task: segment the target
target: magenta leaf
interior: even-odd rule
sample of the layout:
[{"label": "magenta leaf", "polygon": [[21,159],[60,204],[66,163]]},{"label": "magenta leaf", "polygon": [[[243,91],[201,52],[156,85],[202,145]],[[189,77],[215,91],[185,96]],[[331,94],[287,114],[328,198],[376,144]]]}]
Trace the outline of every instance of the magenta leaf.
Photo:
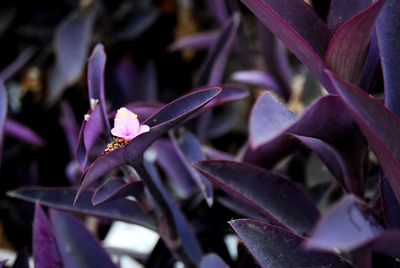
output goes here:
[{"label": "magenta leaf", "polygon": [[352,195],[347,195],[324,216],[317,225],[307,243],[308,248],[320,249],[332,251],[337,250],[347,252],[351,251],[367,244],[384,231],[383,230],[369,207],[364,202]]},{"label": "magenta leaf", "polygon": [[197,111],[203,106],[220,93],[221,89],[217,88],[209,88],[190,93],[166,105],[143,123],[151,127],[149,132],[140,135],[133,140],[126,146],[112,151],[97,158],[89,167],[84,176],[77,195],[78,198],[80,192],[84,190],[100,177],[106,174],[119,166],[133,162],[138,158],[141,158],[144,151],[156,140],[170,129],[181,123],[191,115]]},{"label": "magenta leaf", "polygon": [[23,188],[7,193],[11,197],[21,199],[30,202],[39,202],[43,205],[49,207],[63,210],[106,218],[114,220],[120,220],[141,225],[154,230],[157,228],[154,220],[151,216],[147,214],[139,203],[125,199],[112,200],[106,203],[95,206],[92,205],[92,198],[93,192],[84,192],[74,206],[73,204],[76,193],[76,189],[70,188],[43,188],[34,187],[30,188]]},{"label": "magenta leaf", "polygon": [[116,267],[111,260],[110,256],[105,251],[100,244],[100,243],[78,220],[64,212],[50,209],[50,217],[53,227],[59,251],[65,268],[101,267],[108,268]]},{"label": "magenta leaf", "polygon": [[200,268],[229,268],[229,266],[217,255],[213,253],[211,253],[206,255],[202,258],[202,259],[200,263]]},{"label": "magenta leaf", "polygon": [[37,202],[35,208],[35,213],[33,225],[33,251],[34,261],[35,267],[50,268],[61,268],[63,267],[60,255],[57,246],[53,231],[53,228],[50,221],[47,217],[44,211],[40,205]]},{"label": "magenta leaf", "polygon": [[232,220],[229,223],[234,230],[261,267],[347,267],[351,267],[351,265],[343,261],[337,256],[333,254],[325,253],[314,251],[305,250],[302,246],[304,239],[286,230],[276,226],[249,219]]},{"label": "magenta leaf", "polygon": [[374,29],[375,21],[384,2],[383,0],[379,0],[350,19],[337,29],[330,42],[325,57],[328,66],[341,78],[354,84],[358,84],[360,80],[360,77],[367,54],[372,32]]},{"label": "magenta leaf", "polygon": [[42,146],[45,144],[45,140],[33,131],[27,127],[23,125],[22,124],[10,119],[7,119],[5,123],[4,128],[5,135],[9,136],[26,143],[36,146]]},{"label": "magenta leaf", "polygon": [[[301,0],[241,0],[257,17],[272,33],[282,41],[321,81],[326,86],[327,79],[323,71],[324,63],[322,59],[328,46],[331,33],[328,27],[318,16],[308,4]],[[330,91],[330,86],[326,88]]]},{"label": "magenta leaf", "polygon": [[397,138],[400,134],[400,122],[397,116],[392,113],[377,100],[353,85],[347,83],[328,71],[326,71],[330,78],[338,93],[344,102],[347,109],[351,114],[363,133],[372,149],[378,158],[382,167],[389,179],[389,181],[398,200],[400,200],[400,174],[399,170],[400,162],[400,140]]},{"label": "magenta leaf", "polygon": [[196,163],[195,167],[214,183],[228,193],[238,198],[255,209],[273,223],[288,228],[301,236],[310,232],[312,227],[318,218],[319,213],[313,202],[305,193],[302,189],[298,187],[290,181],[280,176],[269,171],[246,164],[228,161],[204,161]]},{"label": "magenta leaf", "polygon": [[208,55],[199,73],[196,84],[198,86],[211,85],[215,85],[221,83],[225,72],[225,68],[228,61],[229,55],[234,45],[235,38],[239,27],[240,19],[240,13],[235,13],[227,23],[221,31],[214,45]]},{"label": "magenta leaf", "polygon": [[93,195],[92,200],[93,205],[96,206],[102,203],[132,195],[137,197],[142,195],[144,192],[144,187],[142,181],[126,182],[121,178],[119,177],[114,178],[114,177],[105,181],[105,183],[97,188]]},{"label": "magenta leaf", "polygon": [[385,89],[385,103],[388,108],[396,114],[400,116],[400,85],[398,82],[398,71],[400,64],[400,39],[398,38],[400,30],[396,25],[400,25],[400,17],[398,13],[400,9],[400,2],[396,0],[385,0],[385,3],[379,16],[377,22],[377,36],[380,56],[383,73]]}]

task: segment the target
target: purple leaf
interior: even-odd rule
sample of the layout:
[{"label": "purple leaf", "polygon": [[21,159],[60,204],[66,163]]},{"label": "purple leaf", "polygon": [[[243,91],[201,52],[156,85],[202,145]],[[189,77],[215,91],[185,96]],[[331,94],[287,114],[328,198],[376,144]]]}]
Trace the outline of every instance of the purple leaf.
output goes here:
[{"label": "purple leaf", "polygon": [[[200,112],[204,112],[205,110],[209,110],[218,106],[219,106],[231,103],[237,101],[241,100],[249,96],[249,92],[248,90],[236,85],[232,84],[224,84],[220,86],[222,90],[220,94],[219,94],[202,108]],[[199,88],[201,89],[196,89],[191,92],[195,92],[204,89],[205,88]]]},{"label": "purple leaf", "polygon": [[[99,102],[102,118],[103,128],[108,132],[110,131],[110,127],[107,115],[107,109],[105,97],[104,80],[104,76],[106,61],[106,55],[104,51],[104,46],[101,44],[97,44],[92,53],[89,59],[88,68],[88,88],[89,98],[90,102],[95,101]],[[93,110],[93,107],[90,108]]]},{"label": "purple leaf", "polygon": [[188,197],[196,191],[197,189],[196,185],[187,167],[183,162],[182,158],[178,153],[176,148],[171,141],[167,140],[159,140],[154,143],[154,147],[157,153],[157,162],[168,176],[174,183],[178,185],[179,190],[184,198]]},{"label": "purple leaf", "polygon": [[212,12],[217,22],[221,25],[225,25],[226,23],[229,19],[229,14],[225,0],[208,0],[208,6],[210,10],[210,12]]},{"label": "purple leaf", "polygon": [[208,49],[216,42],[218,35],[216,32],[205,32],[183,37],[175,41],[170,45],[169,44],[168,50],[171,52],[178,50],[188,49],[195,50],[202,50],[200,49],[206,50]]},{"label": "purple leaf", "polygon": [[150,26],[154,24],[159,17],[160,14],[159,11],[153,8],[146,10],[137,12],[133,12],[127,16],[129,18],[125,21],[123,26],[115,32],[114,38],[122,40],[127,40],[136,38],[145,32]]},{"label": "purple leaf", "polygon": [[7,260],[4,260],[0,261],[0,268],[3,268],[7,262]]},{"label": "purple leaf", "polygon": [[[139,119],[143,119],[139,121],[144,121],[161,109],[165,104],[160,103],[140,102],[133,102],[125,105],[126,108],[137,114]],[[116,111],[114,111],[111,117],[115,117]]]},{"label": "purple leaf", "polygon": [[82,171],[86,170],[87,166],[90,162],[90,155],[91,151],[105,129],[103,129],[102,114],[101,107],[97,104],[93,111],[89,114],[89,118],[85,118],[80,131],[78,138],[78,143],[76,149],[76,158],[81,167]]},{"label": "purple leaf", "polygon": [[196,84],[198,86],[209,85],[213,85],[221,83],[225,72],[225,68],[231,51],[233,47],[237,31],[238,31],[240,20],[240,13],[235,13],[221,31],[213,47],[209,53],[199,73]]},{"label": "purple leaf", "polygon": [[281,96],[286,100],[290,99],[291,93],[291,86],[292,72],[290,68],[289,60],[287,54],[286,48],[281,41],[277,39],[277,37],[272,34],[273,33],[258,21],[258,30],[261,43],[261,48],[263,57],[268,71],[276,83],[276,89],[272,88],[272,90]]},{"label": "purple leaf", "polygon": [[[324,63],[322,59],[324,55],[329,42],[331,33],[327,25],[323,22],[309,5],[302,0],[241,0],[258,18],[272,33],[282,41],[321,81],[326,86],[327,79],[323,71]],[[326,88],[330,91],[330,86]]]},{"label": "purple leaf", "polygon": [[63,267],[62,263],[54,235],[52,226],[44,211],[37,202],[35,208],[35,213],[33,225],[33,249],[34,263],[35,267],[48,268],[52,268]]},{"label": "purple leaf", "polygon": [[310,248],[328,250],[332,251],[336,250],[348,252],[361,247],[368,243],[382,232],[383,228],[379,225],[378,221],[373,214],[371,209],[362,201],[351,195],[347,195],[326,214],[320,221],[315,228],[312,235],[307,242],[307,247]]},{"label": "purple leaf", "polygon": [[66,138],[68,143],[71,155],[72,156],[76,155],[75,154],[76,145],[78,144],[79,128],[79,127],[75,118],[71,105],[67,102],[62,102],[61,104],[61,108],[60,125],[63,127]]},{"label": "purple leaf", "polygon": [[150,163],[137,160],[137,162],[133,164],[137,172],[152,196],[157,206],[161,209],[158,213],[159,223],[159,232],[164,241],[170,249],[180,256],[187,264],[198,266],[201,259],[202,253],[201,248],[193,231],[190,226],[188,221],[182,211],[177,205],[163,184],[155,166]]},{"label": "purple leaf", "polygon": [[[157,99],[158,84],[157,77],[157,70],[154,62],[150,61],[142,65],[133,63],[129,58],[125,57],[126,58],[121,59],[114,73],[117,82],[122,92],[124,102],[141,101],[156,101]],[[121,103],[122,106],[126,103]]]},{"label": "purple leaf", "polygon": [[229,268],[229,266],[217,255],[213,253],[211,253],[206,255],[202,258],[202,259],[200,263],[200,268]]},{"label": "purple leaf", "polygon": [[7,115],[8,101],[7,92],[4,84],[1,78],[0,79],[0,164],[1,162],[3,148],[4,130],[4,128],[5,124]]},{"label": "purple leaf", "polygon": [[66,213],[56,210],[50,209],[50,218],[53,225],[54,232],[62,260],[65,268],[102,267],[107,268],[116,267],[111,260],[110,257],[101,246],[99,241],[76,219]]},{"label": "purple leaf", "polygon": [[23,142],[36,146],[42,146],[46,143],[45,142],[41,137],[30,129],[23,125],[15,121],[8,119],[7,119],[4,126],[4,131],[6,135],[14,138]]},{"label": "purple leaf", "polygon": [[334,34],[329,44],[325,57],[328,66],[341,78],[354,84],[359,84],[361,73],[368,51],[371,35],[374,28],[375,22],[379,12],[383,5],[384,1],[382,0],[378,0],[358,14],[340,26]]},{"label": "purple leaf", "polygon": [[[278,126],[281,125],[281,120],[290,121],[290,113],[283,107],[279,107],[279,103],[276,100],[262,96],[263,99],[275,104],[276,108],[278,112],[272,112],[269,114],[260,112],[259,114],[264,128],[260,128],[260,132],[264,134],[259,137],[265,139],[265,143],[260,145],[256,149],[248,148],[244,153],[243,157],[244,161],[251,163],[270,167],[274,165],[285,156],[294,150],[298,144],[296,139],[289,135],[298,135],[317,138],[336,146],[343,142],[347,144],[352,141],[347,139],[349,135],[354,135],[353,133],[358,130],[352,118],[345,110],[345,108],[339,97],[335,96],[326,96],[320,99],[315,103],[299,118],[287,127],[281,126],[281,132],[277,132],[274,127],[270,122],[278,122]],[[271,131],[271,134],[265,134],[263,129]],[[263,105],[267,111],[267,106]]]},{"label": "purple leaf", "polygon": [[96,8],[92,8],[86,11],[78,11],[74,12],[64,19],[58,27],[55,34],[55,52],[57,63],[55,70],[56,74],[59,78],[57,84],[53,84],[53,86],[48,93],[48,103],[51,104],[58,100],[66,87],[71,85],[79,79],[83,71],[85,63],[87,59],[88,51],[91,37],[91,33],[94,22],[96,12]]},{"label": "purple leaf", "polygon": [[386,0],[383,8],[377,20],[377,36],[380,56],[383,73],[385,89],[385,103],[389,110],[393,111],[395,114],[400,115],[400,83],[398,83],[398,71],[400,67],[400,40],[398,37],[400,33],[400,29],[396,26],[400,25],[400,17],[398,13],[400,9],[400,2],[396,0]]},{"label": "purple leaf", "polygon": [[142,195],[144,191],[144,187],[142,181],[126,182],[121,178],[117,177],[113,178],[107,180],[104,184],[97,188],[93,195],[92,200],[93,205],[96,206],[105,202],[125,197],[129,195],[138,196]]},{"label": "purple leaf", "polygon": [[228,222],[234,230],[261,267],[352,267],[350,265],[341,260],[338,256],[331,254],[305,250],[302,246],[304,239],[288,231],[275,226],[248,219],[237,220]]},{"label": "purple leaf", "polygon": [[21,53],[19,55],[17,58],[0,72],[0,78],[4,81],[6,81],[13,77],[21,68],[25,66],[30,59],[34,56],[37,51],[37,47],[33,46],[30,46]]},{"label": "purple leaf", "polygon": [[400,162],[400,140],[397,138],[400,134],[400,122],[398,118],[385,107],[376,99],[367,94],[360,89],[352,85],[341,80],[336,76],[328,71],[326,71],[347,109],[357,123],[372,149],[378,158],[382,167],[389,179],[389,181],[398,200],[400,200],[400,174],[399,170]]},{"label": "purple leaf", "polygon": [[301,236],[308,233],[318,218],[319,214],[313,202],[305,193],[305,192],[290,181],[280,176],[269,171],[245,164],[237,162],[223,161],[204,161],[196,163],[195,167],[214,183],[228,193],[242,200],[264,215],[266,219],[270,220],[274,223],[289,228]]},{"label": "purple leaf", "polygon": [[270,141],[294,123],[296,119],[296,115],[290,111],[281,103],[269,92],[265,92],[259,97],[252,110],[250,117],[250,144],[254,149]]},{"label": "purple leaf", "polygon": [[141,158],[144,151],[156,140],[170,129],[181,123],[220,93],[222,89],[216,88],[209,88],[190,93],[166,105],[143,123],[151,127],[150,131],[139,136],[134,139],[126,146],[113,151],[97,158],[89,167],[85,174],[78,192],[77,197],[79,196],[79,193],[85,189],[100,177],[122,165],[133,161],[137,158]]},{"label": "purple leaf", "polygon": [[330,6],[328,18],[328,25],[332,32],[336,31],[342,24],[346,22],[364,9],[371,5],[371,0],[332,0]]},{"label": "purple leaf", "polygon": [[213,192],[212,185],[208,179],[207,179],[195,169],[192,165],[194,163],[206,159],[205,155],[202,150],[201,144],[193,134],[189,132],[185,132],[182,136],[177,139],[173,139],[174,144],[176,147],[178,154],[182,160],[187,169],[191,175],[191,177],[195,182],[202,193],[208,205],[211,207],[213,203]]},{"label": "purple leaf", "polygon": [[39,202],[43,205],[53,208],[79,213],[112,219],[124,221],[141,225],[154,230],[156,229],[154,219],[149,215],[145,213],[142,207],[139,203],[125,199],[114,200],[97,206],[93,206],[91,200],[93,192],[83,192],[80,198],[73,207],[74,198],[76,194],[76,190],[72,188],[23,188],[6,193],[11,197],[21,199],[30,202]]},{"label": "purple leaf", "polygon": [[293,135],[298,139],[318,155],[318,156],[339,182],[341,182],[347,190],[355,194],[360,197],[364,196],[365,178],[364,169],[365,161],[368,155],[368,148],[364,139],[360,136],[358,132],[355,132],[353,137],[349,136],[347,140],[351,140],[352,147],[347,143],[343,145],[338,145],[334,146],[321,140],[314,138],[297,135]]},{"label": "purple leaf", "polygon": [[232,74],[231,79],[234,81],[259,87],[261,87],[277,92],[279,87],[277,83],[273,77],[269,74],[263,71],[253,70],[250,70],[246,71],[238,71]]},{"label": "purple leaf", "polygon": [[366,57],[360,80],[359,87],[363,89],[368,92],[369,92],[374,81],[376,79],[378,67],[380,66],[380,61],[378,43],[377,38],[376,31],[373,31],[371,38],[370,44],[368,50],[368,54]]},{"label": "purple leaf", "polygon": [[377,237],[371,242],[369,246],[374,250],[381,253],[391,256],[395,258],[399,258],[400,256],[400,250],[398,246],[400,242],[400,234],[399,230],[386,230]]}]

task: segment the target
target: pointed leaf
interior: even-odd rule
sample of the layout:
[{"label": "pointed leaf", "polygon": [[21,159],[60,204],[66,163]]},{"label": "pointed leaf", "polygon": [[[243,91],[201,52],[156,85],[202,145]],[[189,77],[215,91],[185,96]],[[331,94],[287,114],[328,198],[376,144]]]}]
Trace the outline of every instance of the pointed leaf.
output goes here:
[{"label": "pointed leaf", "polygon": [[351,114],[358,125],[378,158],[383,169],[389,178],[389,181],[398,200],[400,201],[400,174],[399,170],[400,164],[400,141],[398,138],[400,134],[400,120],[377,100],[364,92],[360,89],[352,85],[341,80],[333,74],[328,71],[327,72],[332,82],[343,101],[347,109]]},{"label": "pointed leaf", "polygon": [[223,161],[201,161],[194,166],[214,183],[228,193],[237,197],[253,207],[259,212],[264,214],[266,218],[270,220],[274,223],[278,223],[292,230],[298,234],[303,235],[308,233],[318,218],[319,214],[312,200],[303,191],[290,181],[271,172],[249,165],[237,162]]},{"label": "pointed leaf", "polygon": [[344,262],[337,255],[306,250],[302,246],[304,239],[293,234],[288,231],[275,226],[248,219],[237,220],[228,222],[234,230],[261,267],[297,267],[301,268],[312,267],[352,267]]},{"label": "pointed leaf", "polygon": [[157,153],[157,162],[166,174],[178,187],[177,192],[183,196],[187,198],[197,190],[197,186],[192,178],[190,173],[183,161],[177,150],[170,140],[157,140],[153,146]]},{"label": "pointed leaf", "polygon": [[91,200],[93,193],[88,191],[81,194],[81,197],[73,207],[74,198],[76,194],[76,189],[68,188],[23,188],[6,193],[11,197],[21,199],[30,202],[39,202],[43,205],[53,208],[79,213],[101,217],[108,218],[114,220],[120,220],[141,225],[154,230],[156,229],[154,219],[149,215],[145,213],[142,207],[139,203],[125,199],[114,200],[97,206],[93,206]]},{"label": "pointed leaf", "polygon": [[198,187],[201,191],[208,205],[211,207],[213,203],[213,190],[211,182],[196,170],[192,165],[194,163],[206,159],[205,155],[202,150],[201,144],[193,134],[189,132],[185,132],[182,136],[177,139],[173,139],[174,144],[181,159],[184,164],[191,175],[192,180],[194,180]]},{"label": "pointed leaf", "polygon": [[168,50],[172,52],[178,50],[187,49],[196,50],[205,49],[209,49],[216,41],[218,36],[216,32],[205,32],[183,37],[175,41],[170,45],[169,44]]},{"label": "pointed leaf", "polygon": [[235,38],[239,25],[240,21],[240,17],[239,13],[235,13],[227,23],[221,31],[217,39],[215,44],[209,53],[200,71],[196,84],[198,86],[209,85],[213,85],[221,83],[225,72],[225,69],[229,56],[234,44]]},{"label": "pointed leaf", "polygon": [[292,89],[291,88],[292,73],[285,45],[267,28],[259,21],[258,22],[257,27],[261,44],[261,49],[264,61],[268,71],[276,83],[276,88],[272,88],[273,91],[280,95],[283,99],[287,100],[290,98]]},{"label": "pointed leaf", "polygon": [[253,70],[247,70],[245,71],[238,71],[232,74],[231,79],[234,81],[259,87],[262,87],[273,91],[276,92],[279,90],[279,85],[278,87],[277,83],[273,77],[269,74],[263,71]]},{"label": "pointed leaf", "polygon": [[[331,95],[323,97],[316,102],[299,118],[285,128],[279,120],[291,121],[290,116],[283,117],[282,114],[287,115],[288,111],[284,113],[279,111],[285,111],[285,107],[277,107],[276,110],[269,113],[259,112],[262,127],[258,125],[260,133],[255,133],[265,140],[263,144],[259,145],[256,149],[249,148],[244,152],[243,159],[246,162],[269,167],[274,165],[298,146],[298,141],[291,136],[292,134],[316,138],[332,144],[340,146],[343,141],[346,145],[352,141],[346,138],[355,134],[353,133],[358,131],[357,127],[350,115],[347,113],[343,104],[338,96]],[[282,127],[277,128],[280,132],[275,130],[274,125],[269,122],[278,122],[277,125]],[[268,111],[266,104],[264,110]],[[268,130],[270,134],[262,129]],[[263,118],[262,113],[267,119]],[[257,123],[257,120],[253,120]]]},{"label": "pointed leaf", "polygon": [[377,34],[379,50],[384,79],[385,91],[385,103],[388,108],[396,114],[400,116],[400,83],[398,83],[398,71],[400,67],[400,38],[398,38],[400,31],[400,17],[398,11],[400,8],[400,2],[396,0],[385,0],[384,6],[377,20]]},{"label": "pointed leaf", "polygon": [[59,82],[62,85],[55,84],[48,93],[48,103],[51,104],[58,100],[66,87],[76,82],[81,77],[87,57],[91,37],[91,33],[94,22],[96,12],[96,8],[92,8],[87,11],[74,12],[64,19],[58,27],[55,34],[55,52],[57,63],[56,71],[60,78]]},{"label": "pointed leaf", "polygon": [[[318,16],[310,6],[302,0],[241,0],[258,18],[263,24],[291,50],[321,81],[325,86],[327,80],[322,70],[324,64],[322,58],[325,54],[326,49],[330,38],[330,31],[327,26]],[[330,90],[329,86],[326,90]]]},{"label": "pointed leaf", "polygon": [[97,44],[92,53],[89,59],[88,68],[88,87],[89,99],[90,101],[95,100],[99,102],[102,117],[101,118],[105,128],[109,133],[110,127],[107,115],[107,109],[105,97],[104,80],[104,76],[106,60],[106,55],[104,51],[104,46],[101,44]]},{"label": "pointed leaf", "polygon": [[52,226],[44,211],[37,202],[35,208],[35,213],[33,225],[33,249],[34,263],[35,267],[46,268],[56,268],[58,267],[63,268],[61,258],[59,253],[54,235]]},{"label": "pointed leaf", "polygon": [[326,61],[329,67],[341,78],[354,84],[358,84],[363,66],[368,52],[368,49],[372,32],[374,29],[376,19],[380,10],[384,4],[384,0],[378,0],[370,6],[346,22],[336,31],[331,40],[325,56]]},{"label": "pointed leaf", "polygon": [[27,127],[23,125],[22,124],[10,119],[7,119],[4,126],[4,131],[6,135],[14,138],[23,142],[36,146],[43,146],[45,143],[44,139]]},{"label": "pointed leaf", "polygon": [[296,115],[290,111],[281,103],[269,92],[265,92],[259,97],[252,110],[250,117],[250,143],[253,148],[256,148],[263,144],[267,143],[279,134],[290,126],[296,119]]},{"label": "pointed leaf", "polygon": [[102,247],[99,242],[78,220],[64,212],[50,209],[50,216],[52,224],[53,224],[54,232],[60,253],[65,268],[103,267],[108,268],[116,267],[111,260],[109,256]]},{"label": "pointed leaf", "polygon": [[88,114],[89,118],[85,118],[80,130],[78,138],[78,143],[76,149],[76,158],[81,167],[82,171],[86,170],[87,166],[90,162],[91,158],[90,155],[91,151],[105,129],[103,129],[102,114],[101,107],[97,104],[93,111]]},{"label": "pointed leaf", "polygon": [[112,178],[107,180],[104,184],[97,188],[93,195],[92,200],[93,205],[96,206],[102,203],[121,198],[131,195],[135,196],[140,195],[144,192],[144,187],[142,182],[140,181],[129,182],[125,182],[122,178],[118,177],[116,178]]},{"label": "pointed leaf", "polygon": [[221,89],[213,87],[201,90],[188,94],[166,105],[143,123],[151,127],[150,131],[139,136],[134,139],[126,146],[115,150],[99,157],[91,164],[85,174],[78,192],[77,197],[79,196],[79,193],[85,189],[100,177],[120,166],[129,163],[142,156],[143,152],[156,140],[170,129],[180,124],[192,114],[199,110],[203,106],[215,97],[221,92]]},{"label": "pointed leaf", "polygon": [[371,209],[363,202],[352,195],[347,195],[324,216],[317,225],[311,236],[307,242],[307,247],[311,248],[329,250],[334,251],[335,249],[346,252],[359,248],[368,243],[382,232],[383,228],[379,225],[378,221],[373,214]]},{"label": "pointed leaf", "polygon": [[17,58],[0,72],[0,78],[4,81],[6,81],[13,77],[19,70],[27,64],[30,59],[34,56],[38,49],[36,46],[30,46],[21,53],[19,54]]},{"label": "pointed leaf", "polygon": [[339,182],[341,182],[347,190],[355,194],[360,197],[363,197],[365,184],[364,164],[368,153],[368,148],[365,140],[356,133],[353,138],[349,136],[348,138],[351,142],[352,146],[350,148],[349,144],[332,146],[332,145],[316,138],[302,136],[300,135],[293,135],[317,154],[318,156]]},{"label": "pointed leaf", "polygon": [[76,155],[75,154],[76,145],[78,144],[79,128],[78,124],[75,118],[75,116],[73,110],[71,106],[68,102],[63,101],[61,104],[61,109],[60,124],[63,128],[69,147],[71,155],[72,156]]}]

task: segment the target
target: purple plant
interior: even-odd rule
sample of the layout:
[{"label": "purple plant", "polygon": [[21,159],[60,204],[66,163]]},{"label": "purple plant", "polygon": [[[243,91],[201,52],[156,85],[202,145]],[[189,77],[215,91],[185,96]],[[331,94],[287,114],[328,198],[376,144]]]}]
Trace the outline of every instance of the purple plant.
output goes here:
[{"label": "purple plant", "polygon": [[[400,2],[395,0],[341,0],[319,1],[288,0],[120,1],[99,1],[64,2],[59,9],[37,7],[27,12],[31,15],[27,25],[17,4],[4,5],[5,12],[0,11],[0,36],[9,37],[17,28],[25,41],[13,59],[0,60],[0,178],[18,178],[14,183],[5,179],[3,192],[13,199],[1,197],[0,208],[7,212],[0,219],[8,239],[19,253],[12,267],[28,267],[28,257],[32,254],[35,267],[123,267],[122,257],[133,259],[145,267],[176,267],[178,261],[186,267],[398,267],[400,253],[400,89],[395,79],[400,69]],[[117,221],[142,226],[159,234],[158,242],[147,254],[140,253],[134,248],[109,248],[103,243]],[[23,241],[13,239],[15,230],[29,233]],[[48,25],[43,36],[33,30],[40,23]],[[97,218],[89,231],[87,221]],[[228,242],[233,236],[240,244]],[[76,116],[83,118],[80,128]],[[0,267],[10,264],[4,259]]]}]

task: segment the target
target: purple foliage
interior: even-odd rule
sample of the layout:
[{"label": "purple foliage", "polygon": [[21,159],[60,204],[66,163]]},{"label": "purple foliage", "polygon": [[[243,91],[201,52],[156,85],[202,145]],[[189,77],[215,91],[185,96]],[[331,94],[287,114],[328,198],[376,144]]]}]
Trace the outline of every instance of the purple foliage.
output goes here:
[{"label": "purple foliage", "polygon": [[[187,267],[216,268],[247,267],[397,267],[400,256],[400,93],[397,80],[400,68],[400,6],[397,0],[346,0],[312,1],[296,0],[108,1],[44,1],[38,4],[5,1],[0,4],[0,43],[0,176],[2,183],[0,202],[1,239],[15,249],[17,257],[12,267],[28,267],[30,255],[36,267],[124,267],[125,258],[133,258],[145,267],[176,267],[179,261]],[[155,246],[142,253],[135,247],[106,247],[119,221],[151,230],[160,236]],[[1,260],[0,267],[11,265]]]}]

